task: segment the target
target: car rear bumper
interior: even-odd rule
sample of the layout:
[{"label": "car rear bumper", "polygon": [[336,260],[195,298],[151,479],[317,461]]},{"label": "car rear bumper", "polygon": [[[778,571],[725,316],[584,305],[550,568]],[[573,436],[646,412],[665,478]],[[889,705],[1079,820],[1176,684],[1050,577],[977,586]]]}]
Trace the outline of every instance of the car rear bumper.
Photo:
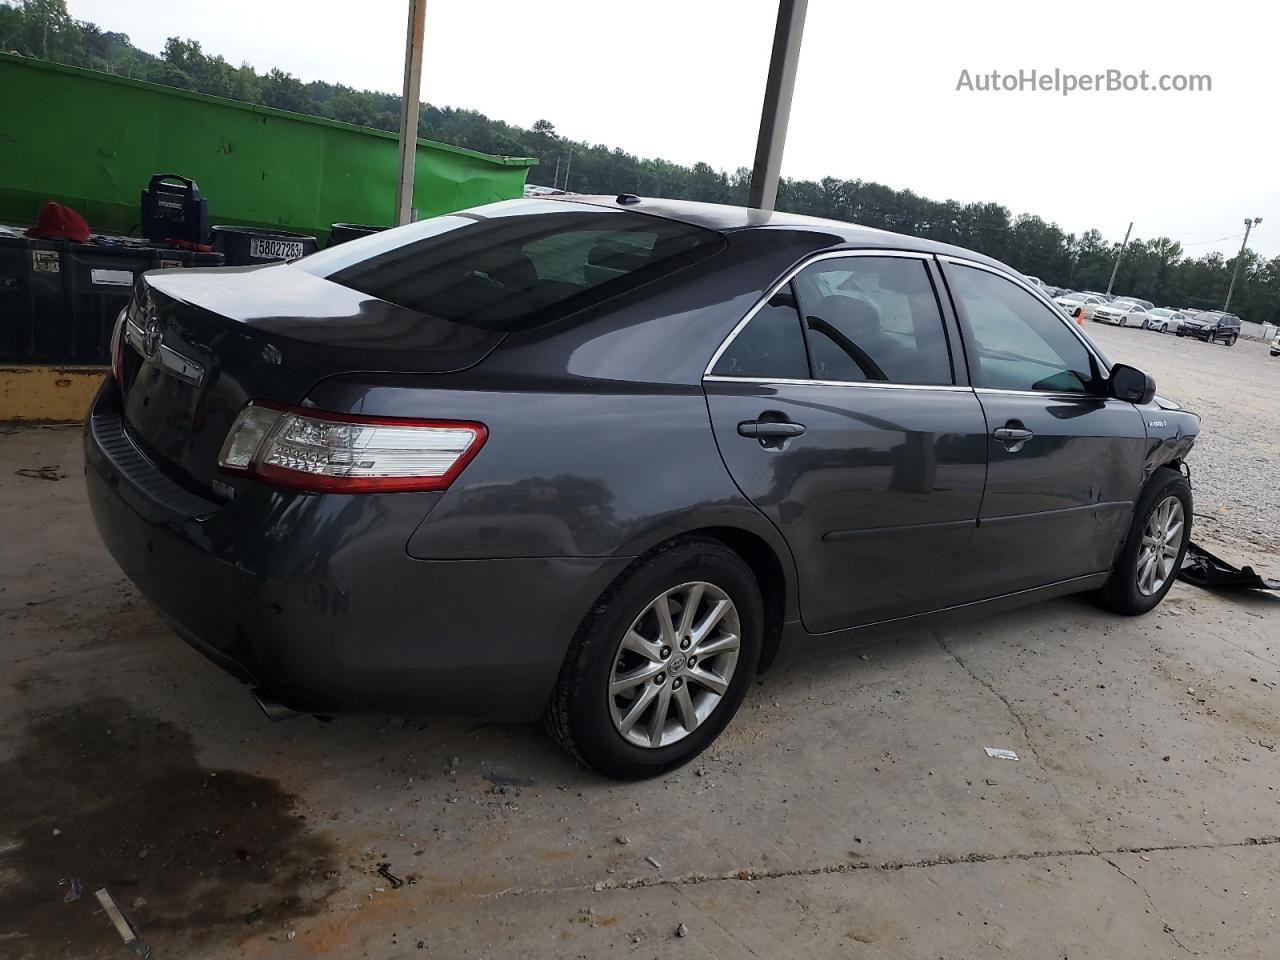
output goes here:
[{"label": "car rear bumper", "polygon": [[542,712],[577,624],[630,558],[532,558],[476,560],[422,560],[409,557],[404,545],[432,504],[415,494],[353,495],[301,494],[255,486],[225,504],[179,487],[139,450],[122,423],[117,385],[109,379],[93,402],[85,429],[86,484],[92,513],[102,539],[123,571],[180,636],[240,679],[293,710],[322,713],[375,710],[405,710],[514,721],[535,719]]}]

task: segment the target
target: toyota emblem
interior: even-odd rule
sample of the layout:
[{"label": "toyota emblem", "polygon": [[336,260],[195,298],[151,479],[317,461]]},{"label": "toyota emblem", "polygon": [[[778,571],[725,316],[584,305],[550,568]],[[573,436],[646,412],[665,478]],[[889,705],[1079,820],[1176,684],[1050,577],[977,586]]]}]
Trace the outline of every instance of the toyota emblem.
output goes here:
[{"label": "toyota emblem", "polygon": [[147,320],[143,333],[143,352],[147,358],[154,358],[159,350],[162,334],[161,325],[158,317],[152,316]]}]

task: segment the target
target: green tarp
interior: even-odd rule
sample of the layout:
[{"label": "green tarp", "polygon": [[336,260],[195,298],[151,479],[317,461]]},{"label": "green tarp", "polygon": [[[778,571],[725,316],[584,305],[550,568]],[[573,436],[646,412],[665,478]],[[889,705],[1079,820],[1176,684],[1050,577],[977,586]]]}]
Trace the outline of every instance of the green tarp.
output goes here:
[{"label": "green tarp", "polygon": [[[33,224],[41,205],[52,199],[84,214],[94,232],[127,233],[139,224],[139,195],[154,173],[175,173],[194,179],[208,201],[210,222],[278,226],[326,238],[334,221],[386,226],[392,219],[398,135],[8,54],[0,54],[0,223]],[[521,195],[531,159],[498,157],[430,141],[418,140],[414,202],[419,218]]]}]

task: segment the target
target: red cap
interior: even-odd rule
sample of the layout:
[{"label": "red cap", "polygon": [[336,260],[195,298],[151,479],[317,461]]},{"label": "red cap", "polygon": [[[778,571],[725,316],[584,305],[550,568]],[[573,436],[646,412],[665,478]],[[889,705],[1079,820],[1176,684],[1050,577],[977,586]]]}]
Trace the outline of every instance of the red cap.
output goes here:
[{"label": "red cap", "polygon": [[89,227],[85,219],[77,212],[55,202],[47,202],[41,210],[36,225],[25,232],[28,237],[46,239],[64,239],[79,243],[87,242],[90,235]]}]

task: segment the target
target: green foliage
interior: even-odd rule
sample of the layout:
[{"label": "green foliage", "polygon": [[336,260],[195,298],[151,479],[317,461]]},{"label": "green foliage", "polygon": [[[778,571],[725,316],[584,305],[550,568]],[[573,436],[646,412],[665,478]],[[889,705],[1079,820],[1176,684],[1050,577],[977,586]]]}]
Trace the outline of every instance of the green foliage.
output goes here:
[{"label": "green foliage", "polygon": [[[27,0],[19,4],[0,0],[0,49],[290,111],[392,131],[399,129],[400,96],[320,81],[305,83],[277,68],[260,75],[248,64],[233,68],[222,56],[205,54],[198,41],[170,38],[158,57],[134,47],[127,37],[69,17],[64,0]],[[820,181],[785,180],[778,186],[778,209],[853,222],[959,245],[993,256],[1047,282],[1076,289],[1105,290],[1120,245],[1105,242],[1096,229],[1074,236],[1034,215],[1012,216],[1002,204],[935,201],[873,182],[827,177]],[[540,157],[541,163],[530,171],[529,182],[590,194],[630,193],[741,205],[746,202],[750,170],[741,166],[730,175],[701,162],[686,166],[661,159],[641,158],[620,149],[561,138],[550,120],[540,119],[527,130],[473,111],[422,104],[418,135],[492,154]],[[1167,238],[1132,241],[1124,253],[1114,290],[1168,305],[1209,308],[1221,307],[1235,261],[1216,253],[1193,260],[1185,256],[1179,244]],[[1243,261],[1231,304],[1244,319],[1280,323],[1280,257],[1265,262],[1250,252]]]}]

